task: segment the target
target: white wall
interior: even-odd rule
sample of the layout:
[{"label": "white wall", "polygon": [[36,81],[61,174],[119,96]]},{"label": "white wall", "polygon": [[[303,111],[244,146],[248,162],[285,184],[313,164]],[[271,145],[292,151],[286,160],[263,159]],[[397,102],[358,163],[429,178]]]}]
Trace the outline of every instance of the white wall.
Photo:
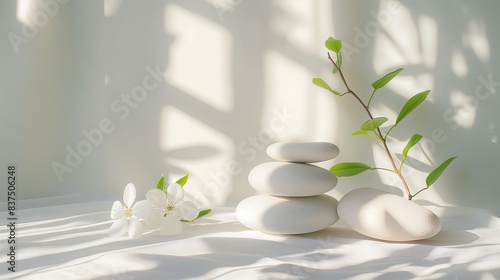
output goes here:
[{"label": "white wall", "polygon": [[[437,164],[454,155],[459,156],[449,169],[430,191],[425,192],[417,198],[430,200],[431,202],[491,207],[498,207],[497,199],[500,193],[495,174],[499,167],[498,124],[500,117],[497,108],[500,103],[497,92],[500,84],[497,50],[500,42],[497,30],[498,18],[494,11],[498,10],[499,4],[494,1],[484,1],[479,4],[474,4],[463,1],[440,2],[420,1],[402,1],[402,10],[394,9],[390,1],[373,2],[372,6],[338,3],[332,15],[337,27],[343,23],[349,27],[336,28],[336,36],[343,38],[354,46],[353,58],[349,68],[349,75],[354,77],[357,90],[369,92],[370,83],[385,72],[398,67],[406,67],[402,75],[389,86],[389,91],[380,96],[376,111],[388,109],[394,117],[404,103],[405,99],[418,92],[428,89],[432,90],[428,102],[405,121],[406,129],[397,129],[394,135],[405,141],[415,132],[421,133],[426,138],[421,147],[427,156],[419,158],[423,163],[416,166],[417,171],[409,174],[408,178],[415,190],[424,183],[425,175],[431,168],[428,163]],[[371,153],[369,145],[365,150],[351,149],[343,145],[344,151],[342,159],[352,159],[352,154],[361,153],[359,159]],[[353,129],[341,127],[338,135],[345,135]],[[378,12],[380,16],[378,24],[374,24],[373,10]],[[337,142],[346,143],[352,139],[339,137]],[[387,184],[394,184],[384,175],[381,180]],[[374,25],[379,27],[379,33],[371,33]],[[339,113],[346,114],[348,109]]]},{"label": "white wall", "polygon": [[[173,180],[187,172],[192,175],[186,190],[200,205],[234,205],[253,192],[247,181],[247,173],[256,165],[267,160],[263,148],[273,141],[331,141],[339,145],[342,152],[339,160],[387,164],[378,147],[368,139],[349,136],[366,117],[351,97],[337,98],[311,85],[311,78],[321,76],[340,88],[337,77],[331,76],[323,42],[330,35],[345,41],[345,71],[352,86],[362,95],[369,95],[371,83],[386,72],[401,66],[407,69],[378,96],[374,104],[375,113],[395,117],[406,98],[422,90],[431,89],[430,100],[404,122],[405,127],[394,130],[396,152],[413,133],[421,133],[427,139],[421,147],[427,156],[418,158],[422,163],[406,171],[408,180],[416,190],[424,181],[430,163],[438,163],[453,155],[460,156],[433,188],[419,197],[432,203],[495,207],[499,192],[494,175],[499,163],[497,83],[484,88],[482,80],[499,81],[496,49],[499,44],[496,13],[500,4],[490,0],[475,4],[464,2],[431,3],[424,1],[229,1],[72,1],[68,2],[21,0],[0,2],[1,23],[0,80],[2,141],[0,159],[3,165],[15,162],[19,170],[19,197],[26,199],[71,195],[78,200],[106,200],[119,198],[126,182],[134,182],[142,193],[153,186],[163,172]],[[354,187],[370,185],[400,192],[397,182],[384,173],[374,173],[341,180],[332,195],[339,197]],[[79,160],[68,153],[67,147],[87,154]],[[58,176],[54,170],[54,161],[69,168]],[[84,130],[95,138],[93,145],[84,134]],[[335,161],[320,164],[328,169]],[[102,126],[102,137],[95,131]]]}]

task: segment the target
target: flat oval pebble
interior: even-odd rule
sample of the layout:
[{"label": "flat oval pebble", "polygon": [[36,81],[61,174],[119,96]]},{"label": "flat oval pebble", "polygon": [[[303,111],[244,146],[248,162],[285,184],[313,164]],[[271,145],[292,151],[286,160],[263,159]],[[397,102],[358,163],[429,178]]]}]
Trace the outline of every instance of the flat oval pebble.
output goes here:
[{"label": "flat oval pebble", "polygon": [[359,188],[348,193],[339,201],[338,208],[338,214],[341,220],[348,226],[357,232],[366,236],[381,240],[402,242],[425,239],[429,238],[437,234],[441,228],[441,223],[438,217],[431,211],[415,203],[397,195],[371,188]]},{"label": "flat oval pebble", "polygon": [[338,180],[336,176],[328,170],[323,168],[307,164],[301,163],[273,162],[268,162],[256,166],[250,171],[248,179],[251,186],[258,191],[273,195],[282,196],[311,196],[326,193],[335,187]]},{"label": "flat oval pebble", "polygon": [[257,195],[246,198],[239,203],[236,209],[236,215],[239,221],[245,226],[258,231],[275,234],[299,234],[317,231],[328,227],[338,221],[337,208],[338,201],[333,197],[326,195],[322,195],[310,197],[297,197],[293,198],[264,195]]},{"label": "flat oval pebble", "polygon": [[269,145],[265,152],[269,155],[268,156],[278,161],[293,162],[311,163],[324,161],[336,158],[339,154],[339,148],[334,144],[327,142],[280,142]]}]

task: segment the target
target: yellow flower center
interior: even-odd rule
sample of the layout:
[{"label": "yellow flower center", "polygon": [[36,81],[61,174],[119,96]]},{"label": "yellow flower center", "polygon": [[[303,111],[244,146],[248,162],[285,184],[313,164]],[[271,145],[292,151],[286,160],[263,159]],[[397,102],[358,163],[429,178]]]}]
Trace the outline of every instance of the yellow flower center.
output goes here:
[{"label": "yellow flower center", "polygon": [[132,210],[131,208],[127,208],[123,210],[123,215],[127,217],[133,216],[132,215]]}]

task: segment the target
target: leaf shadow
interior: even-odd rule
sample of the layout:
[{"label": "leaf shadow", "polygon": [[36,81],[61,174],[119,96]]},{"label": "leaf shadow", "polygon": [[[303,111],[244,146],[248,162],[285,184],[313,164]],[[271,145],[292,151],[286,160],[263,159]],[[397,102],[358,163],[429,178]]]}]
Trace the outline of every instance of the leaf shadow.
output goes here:
[{"label": "leaf shadow", "polygon": [[213,146],[205,145],[194,145],[192,146],[188,146],[167,151],[166,154],[167,157],[175,159],[188,160],[203,159],[212,157],[218,154],[220,154],[220,150]]},{"label": "leaf shadow", "polygon": [[[406,160],[405,161],[405,165],[409,167],[413,168],[419,171],[426,172],[430,172],[432,168],[432,166],[414,157],[408,156]],[[396,153],[396,158],[401,161],[403,159],[403,155],[399,153]]]}]

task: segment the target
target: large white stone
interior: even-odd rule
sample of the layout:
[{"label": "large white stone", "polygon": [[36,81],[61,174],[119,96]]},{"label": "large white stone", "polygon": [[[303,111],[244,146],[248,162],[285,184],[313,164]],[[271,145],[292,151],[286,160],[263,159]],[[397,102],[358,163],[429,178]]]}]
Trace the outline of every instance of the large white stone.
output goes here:
[{"label": "large white stone", "polygon": [[268,156],[276,160],[290,162],[298,162],[309,163],[325,161],[335,158],[339,155],[339,148],[334,144],[327,142],[280,142],[269,145],[265,152],[269,155]]},{"label": "large white stone", "polygon": [[335,187],[338,180],[336,176],[328,170],[312,165],[301,163],[275,162],[268,162],[255,166],[250,172],[248,178],[250,185],[257,190],[268,194],[282,196],[311,196],[321,194],[329,191]]},{"label": "large white stone", "polygon": [[252,229],[267,233],[278,234],[299,234],[317,231],[328,227],[338,221],[337,208],[338,201],[334,198],[327,195],[323,195],[307,197],[280,197],[265,195],[257,195],[246,198],[239,203],[236,209],[236,214],[239,221],[244,225]]},{"label": "large white stone", "polygon": [[431,211],[415,203],[397,195],[370,188],[358,188],[348,193],[340,199],[338,206],[338,214],[340,218],[344,223],[357,232],[372,238],[390,241],[400,241],[398,242],[426,239],[435,235],[441,230],[441,224],[439,218]]}]

